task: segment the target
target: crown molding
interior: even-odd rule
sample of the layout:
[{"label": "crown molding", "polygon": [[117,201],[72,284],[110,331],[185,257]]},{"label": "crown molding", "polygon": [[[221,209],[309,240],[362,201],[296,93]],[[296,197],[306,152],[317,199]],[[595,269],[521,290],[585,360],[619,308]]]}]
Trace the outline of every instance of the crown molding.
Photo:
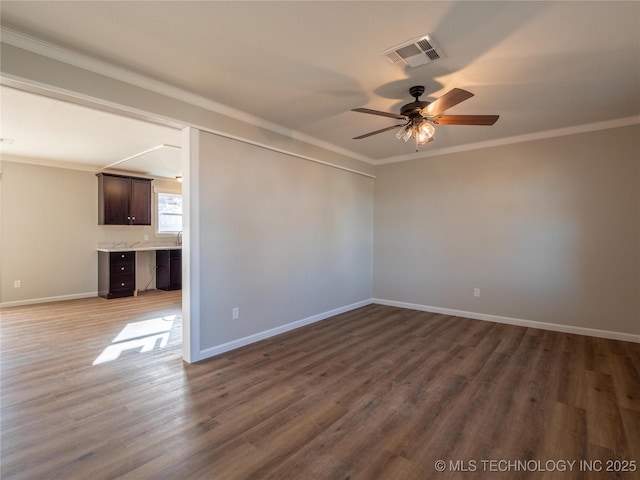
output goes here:
[{"label": "crown molding", "polygon": [[69,170],[83,171],[87,172],[98,173],[103,167],[99,165],[80,163],[61,161],[63,160],[18,156],[7,154],[2,154],[1,161],[22,164],[34,165],[55,168],[61,168]]},{"label": "crown molding", "polygon": [[3,43],[55,60],[154,92],[199,107],[294,139],[303,142],[370,164],[376,164],[373,159],[300,132],[252,115],[175,86],[170,85],[79,53],[4,27],[0,31],[0,38]]},{"label": "crown molding", "polygon": [[564,136],[622,127],[640,123],[640,115],[586,124],[573,126],[537,132],[498,139],[461,145],[452,147],[448,147],[399,156],[391,157],[381,160],[376,161],[374,165],[381,165],[413,160],[435,156],[443,155],[500,146]]}]

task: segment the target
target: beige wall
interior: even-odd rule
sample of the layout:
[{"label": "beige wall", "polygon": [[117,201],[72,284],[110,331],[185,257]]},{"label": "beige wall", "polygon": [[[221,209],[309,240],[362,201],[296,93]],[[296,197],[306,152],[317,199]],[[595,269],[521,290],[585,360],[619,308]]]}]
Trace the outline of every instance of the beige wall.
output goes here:
[{"label": "beige wall", "polygon": [[[119,241],[143,242],[146,234],[150,242],[167,240],[166,237],[155,237],[155,226],[114,226],[98,225],[97,177],[91,172],[2,160],[1,166],[0,215],[1,226],[0,237],[0,304],[97,295],[97,258],[96,247],[98,243]],[[138,256],[136,277],[138,289],[155,288],[155,282],[153,278],[155,258],[151,252],[140,252]],[[180,183],[157,178],[153,184],[180,190]],[[21,280],[21,288],[14,288],[14,280]]]},{"label": "beige wall", "polygon": [[[201,321],[200,330],[202,351],[214,347],[339,308],[370,299],[372,290],[373,220],[373,179],[206,133],[201,133],[199,168],[199,256]],[[240,319],[232,320],[232,307],[240,307]]]},{"label": "beige wall", "polygon": [[[375,213],[374,296],[381,299],[527,320],[640,335],[640,125],[626,127],[379,166],[375,186]],[[480,288],[480,298],[473,297],[473,288]]]},{"label": "beige wall", "polygon": [[[97,259],[96,254],[97,228],[97,183],[93,173],[2,161],[1,219],[2,228],[1,232],[0,255],[2,272],[1,279],[0,299],[1,303],[60,296],[90,294],[97,291]],[[14,280],[22,281],[22,288],[14,289]]]}]

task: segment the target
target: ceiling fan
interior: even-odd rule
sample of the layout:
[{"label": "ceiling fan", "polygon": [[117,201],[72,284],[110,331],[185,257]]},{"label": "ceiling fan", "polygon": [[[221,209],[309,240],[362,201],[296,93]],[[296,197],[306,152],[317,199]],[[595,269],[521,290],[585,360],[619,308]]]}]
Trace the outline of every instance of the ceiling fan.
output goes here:
[{"label": "ceiling fan", "polygon": [[396,134],[396,139],[402,139],[406,142],[413,136],[416,143],[416,148],[433,140],[435,129],[434,125],[493,125],[498,119],[499,115],[441,115],[448,109],[472,97],[473,93],[457,88],[451,90],[433,102],[420,101],[419,97],[424,93],[424,86],[414,86],[409,89],[410,95],[416,100],[402,106],[399,114],[364,108],[356,108],[351,111],[383,116],[405,121],[406,123],[395,125],[354,137],[354,139],[361,139],[401,127]]}]

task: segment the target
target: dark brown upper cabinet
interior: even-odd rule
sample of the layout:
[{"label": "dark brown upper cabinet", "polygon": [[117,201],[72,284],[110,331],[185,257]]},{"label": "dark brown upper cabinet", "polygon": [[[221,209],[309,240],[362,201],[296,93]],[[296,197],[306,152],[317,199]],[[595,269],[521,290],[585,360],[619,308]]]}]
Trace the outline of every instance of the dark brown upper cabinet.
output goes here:
[{"label": "dark brown upper cabinet", "polygon": [[151,190],[151,179],[133,177],[111,174],[97,173],[99,183],[98,188],[99,214],[98,221],[99,225],[151,225],[151,205],[152,201]]}]

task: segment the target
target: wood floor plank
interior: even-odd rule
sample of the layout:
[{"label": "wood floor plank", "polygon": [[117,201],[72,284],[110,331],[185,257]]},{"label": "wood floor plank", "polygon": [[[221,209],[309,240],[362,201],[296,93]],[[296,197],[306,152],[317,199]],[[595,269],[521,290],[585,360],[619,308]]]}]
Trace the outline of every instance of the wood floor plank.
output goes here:
[{"label": "wood floor plank", "polygon": [[[369,305],[189,366],[181,360],[180,292],[151,292],[132,298],[108,300],[97,298],[2,309],[1,411],[0,474],[3,479],[230,479],[368,479],[553,479],[636,479],[638,472],[483,472],[481,460],[640,460],[640,345],[513,326],[380,305]],[[177,314],[164,347],[158,338],[143,353],[140,346],[122,349],[115,360],[93,364],[114,341],[126,326]],[[473,460],[479,470],[472,474],[458,469]],[[444,473],[435,470],[437,459],[447,461]]]}]

